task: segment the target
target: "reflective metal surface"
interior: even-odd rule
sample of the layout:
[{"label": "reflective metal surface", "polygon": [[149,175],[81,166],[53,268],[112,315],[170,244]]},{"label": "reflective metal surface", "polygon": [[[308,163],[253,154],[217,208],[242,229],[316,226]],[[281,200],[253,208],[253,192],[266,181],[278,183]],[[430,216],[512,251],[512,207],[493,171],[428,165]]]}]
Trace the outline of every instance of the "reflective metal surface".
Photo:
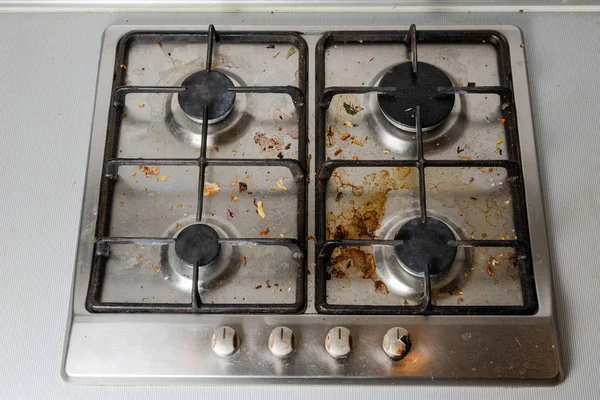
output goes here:
[{"label": "reflective metal surface", "polygon": [[[357,383],[433,381],[447,383],[551,384],[560,381],[561,376],[543,208],[539,207],[541,197],[523,51],[519,46],[522,41],[521,34],[516,27],[488,26],[484,28],[500,32],[509,42],[523,164],[528,215],[539,309],[534,316],[376,316],[341,316],[316,314],[312,305],[314,290],[309,274],[308,310],[300,315],[135,315],[91,314],[84,309],[92,255],[102,160],[110,97],[110,87],[102,83],[111,81],[116,43],[124,33],[135,30],[175,29],[204,31],[207,27],[128,26],[110,28],[105,34],[100,68],[76,270],[71,324],[65,349],[63,376],[69,382],[91,384],[188,384],[224,382],[231,385],[253,382],[338,383],[348,380]],[[389,329],[400,325],[411,333],[412,349],[401,361],[392,361],[382,348],[382,340]],[[324,342],[328,332],[336,326],[344,326],[352,332],[353,348],[345,360],[337,361],[326,352]],[[268,345],[269,335],[277,326],[286,326],[293,330],[298,340],[298,348],[289,358],[281,359],[270,353]],[[211,343],[214,330],[223,324],[232,327],[239,337],[239,349],[229,357],[223,358],[212,352]],[[303,34],[312,54],[322,28]],[[309,111],[315,108],[311,81],[309,85]],[[451,26],[444,29],[482,29],[474,26]],[[230,117],[210,127],[215,129],[236,114],[235,107]],[[381,114],[378,120],[370,123],[388,123]],[[380,29],[404,29],[408,27],[383,27]],[[402,147],[402,138],[392,141]],[[309,264],[315,258],[311,250]],[[309,200],[313,202],[312,185]],[[123,295],[118,289],[113,295]]]}]

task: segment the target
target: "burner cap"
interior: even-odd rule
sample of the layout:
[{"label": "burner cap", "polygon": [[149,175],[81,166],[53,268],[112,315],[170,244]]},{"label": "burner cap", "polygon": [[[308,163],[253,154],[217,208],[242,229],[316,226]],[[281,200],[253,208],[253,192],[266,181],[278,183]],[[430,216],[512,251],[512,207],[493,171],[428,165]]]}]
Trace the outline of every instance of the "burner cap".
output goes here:
[{"label": "burner cap", "polygon": [[448,76],[441,70],[433,65],[421,62],[418,63],[418,72],[415,76],[412,71],[412,66],[410,62],[406,62],[393,67],[383,75],[378,85],[380,87],[396,87],[402,95],[378,94],[378,100],[381,110],[390,123],[399,128],[407,131],[416,132],[416,126],[414,114],[416,105],[421,105],[421,124],[423,132],[430,130],[441,124],[451,112],[455,102],[455,95],[441,94],[437,91],[438,87],[453,87],[452,83]]},{"label": "burner cap", "polygon": [[440,220],[433,218],[427,218],[426,223],[421,223],[420,218],[415,218],[403,225],[395,236],[395,240],[402,240],[406,243],[395,247],[396,254],[405,267],[415,274],[419,275],[423,275],[425,262],[429,263],[430,267],[430,275],[436,275],[448,269],[453,262],[457,251],[456,247],[447,245],[447,241],[451,240],[455,240],[455,236],[448,226]]},{"label": "burner cap", "polygon": [[175,242],[175,252],[178,257],[185,262],[191,264],[199,263],[202,266],[206,266],[216,259],[220,250],[220,245],[218,242],[219,237],[216,231],[210,226],[203,224],[193,224],[183,229],[177,236]]},{"label": "burner cap", "polygon": [[236,96],[235,92],[230,91],[227,89],[234,86],[233,81],[223,73],[213,70],[209,71],[203,70],[192,74],[185,79],[181,85],[188,89],[178,94],[178,101],[181,108],[187,116],[195,122],[202,123],[203,119],[204,106],[208,104],[208,123],[210,124],[218,122],[224,119],[232,111]]}]

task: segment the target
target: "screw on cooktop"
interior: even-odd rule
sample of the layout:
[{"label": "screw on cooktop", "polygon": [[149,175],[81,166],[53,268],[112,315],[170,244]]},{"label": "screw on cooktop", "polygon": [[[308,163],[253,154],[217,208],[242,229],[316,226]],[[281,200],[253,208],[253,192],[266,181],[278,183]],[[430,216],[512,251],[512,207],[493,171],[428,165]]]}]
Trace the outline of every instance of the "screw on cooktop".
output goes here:
[{"label": "screw on cooktop", "polygon": [[383,339],[382,345],[385,352],[392,360],[396,361],[404,358],[411,348],[411,343],[409,333],[407,330],[401,327],[395,327],[388,330]]},{"label": "screw on cooktop", "polygon": [[215,330],[212,337],[211,346],[214,352],[218,355],[224,357],[229,356],[236,352],[240,345],[240,341],[236,332],[233,328],[226,326],[221,326]]},{"label": "screw on cooktop", "polygon": [[343,327],[335,327],[329,331],[326,338],[325,345],[327,351],[333,358],[338,359],[347,358],[352,349],[353,344],[353,340],[350,332],[347,328]]},{"label": "screw on cooktop", "polygon": [[272,330],[268,342],[268,346],[271,352],[276,356],[280,358],[285,358],[291,355],[294,351],[296,347],[296,339],[295,335],[291,329],[287,327],[283,326],[279,326]]}]

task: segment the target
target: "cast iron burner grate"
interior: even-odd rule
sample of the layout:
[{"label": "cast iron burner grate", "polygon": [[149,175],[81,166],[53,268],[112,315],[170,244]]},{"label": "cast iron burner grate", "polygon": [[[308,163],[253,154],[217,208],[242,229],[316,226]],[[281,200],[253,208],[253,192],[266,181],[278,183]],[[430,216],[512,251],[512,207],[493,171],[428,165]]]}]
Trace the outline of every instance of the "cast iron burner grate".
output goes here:
[{"label": "cast iron burner grate", "polygon": [[[307,44],[298,33],[290,32],[254,32],[234,31],[216,32],[212,24],[206,32],[133,32],[124,36],[118,44],[115,61],[112,99],[106,139],[103,172],[100,194],[96,232],[97,239],[85,307],[91,312],[131,313],[135,312],[158,313],[300,313],[306,308],[306,288],[307,184],[307,119],[305,102],[307,87]],[[249,303],[233,304],[203,303],[198,292],[198,269],[215,253],[191,254],[185,251],[178,256],[196,261],[193,271],[191,300],[189,304],[173,303],[139,303],[101,302],[100,297],[107,258],[112,244],[157,245],[177,244],[177,239],[158,237],[112,237],[108,236],[112,197],[119,166],[141,166],[142,165],[175,166],[195,166],[199,168],[196,223],[202,223],[203,193],[206,166],[219,166],[288,167],[298,186],[298,226],[296,238],[226,238],[212,237],[213,247],[224,245],[239,246],[283,246],[289,249],[295,259],[299,260],[295,291],[296,295],[295,302],[290,304],[255,304]],[[298,86],[233,86],[222,80],[219,85],[226,102],[216,107],[212,99],[204,99],[200,110],[192,102],[183,101],[192,117],[200,120],[202,125],[200,157],[191,159],[168,159],[116,158],[122,116],[126,95],[134,93],[180,93],[185,100],[189,87],[199,84],[197,77],[215,75],[215,71],[211,71],[214,41],[226,44],[293,44],[299,51]],[[298,117],[298,159],[264,159],[206,158],[208,126],[212,119],[224,118],[229,104],[237,93],[274,94],[286,94],[292,98]],[[135,42],[152,43],[174,40],[190,43],[207,43],[206,69],[187,78],[192,80],[189,86],[164,87],[138,86],[124,86],[125,72],[121,67],[127,60],[131,44]]]},{"label": "cast iron burner grate", "polygon": [[[325,33],[318,43],[316,50],[316,89],[315,132],[316,142],[315,161],[317,177],[316,186],[316,211],[317,263],[315,277],[315,306],[318,312],[332,314],[454,314],[458,315],[483,314],[533,314],[537,309],[537,298],[535,292],[520,152],[511,76],[509,48],[506,38],[494,31],[417,31],[414,24],[408,31],[338,31]],[[446,246],[471,248],[476,247],[510,247],[515,249],[523,297],[523,306],[437,306],[432,304],[431,284],[432,266],[423,262],[423,294],[419,305],[365,305],[331,304],[327,302],[327,268],[335,248],[347,246],[395,246],[403,246],[402,240],[356,240],[352,239],[328,240],[326,234],[326,187],[335,169],[344,167],[411,167],[419,169],[420,222],[424,224],[428,221],[426,202],[425,168],[432,167],[458,168],[463,167],[497,167],[506,169],[512,189],[515,230],[518,240],[447,240]],[[390,98],[407,95],[395,86],[364,87],[325,87],[325,57],[328,46],[340,44],[358,44],[405,43],[410,49],[412,74],[417,74],[422,66],[417,59],[417,42],[444,44],[475,44],[490,43],[497,49],[500,86],[437,87],[437,92],[441,95],[493,94],[500,96],[508,150],[508,160],[429,160],[424,158],[423,145],[423,114],[429,115],[428,104],[413,104],[417,151],[416,160],[327,160],[325,155],[326,149],[326,113],[334,96],[345,94],[376,94]]]}]

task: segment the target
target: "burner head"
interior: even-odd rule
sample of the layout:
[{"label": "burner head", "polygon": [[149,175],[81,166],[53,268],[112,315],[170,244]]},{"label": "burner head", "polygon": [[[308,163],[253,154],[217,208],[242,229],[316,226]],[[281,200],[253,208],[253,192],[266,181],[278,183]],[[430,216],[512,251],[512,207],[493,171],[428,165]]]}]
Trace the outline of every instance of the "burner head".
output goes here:
[{"label": "burner head", "polygon": [[210,226],[203,224],[193,224],[183,229],[177,236],[175,240],[175,252],[178,257],[185,262],[192,264],[199,263],[200,266],[206,266],[213,262],[217,257],[220,250],[219,237],[216,231]]},{"label": "burner head", "polygon": [[402,240],[406,243],[395,247],[396,254],[403,265],[414,274],[423,276],[424,270],[424,264],[429,262],[430,270],[430,275],[437,275],[449,269],[455,258],[457,250],[456,247],[447,245],[447,241],[456,239],[453,233],[447,225],[438,219],[432,218],[427,218],[426,223],[422,223],[419,217],[411,220],[401,227],[395,236],[395,240]]},{"label": "burner head", "polygon": [[204,115],[204,106],[208,104],[208,123],[211,124],[221,121],[229,115],[233,108],[236,96],[235,92],[227,90],[235,85],[233,81],[223,73],[213,70],[209,71],[203,70],[194,73],[189,76],[183,81],[182,86],[188,89],[178,94],[178,101],[181,108],[187,116],[195,122],[202,123]]},{"label": "burner head", "polygon": [[448,76],[440,69],[430,64],[418,62],[418,73],[414,75],[410,61],[393,67],[383,75],[378,85],[380,87],[396,87],[401,95],[378,94],[378,101],[383,114],[391,124],[401,129],[413,132],[416,131],[415,113],[417,104],[421,106],[421,121],[422,131],[427,131],[433,129],[439,125],[447,118],[454,106],[455,100],[455,95],[441,94],[437,91],[438,87],[453,87],[452,83]]}]

